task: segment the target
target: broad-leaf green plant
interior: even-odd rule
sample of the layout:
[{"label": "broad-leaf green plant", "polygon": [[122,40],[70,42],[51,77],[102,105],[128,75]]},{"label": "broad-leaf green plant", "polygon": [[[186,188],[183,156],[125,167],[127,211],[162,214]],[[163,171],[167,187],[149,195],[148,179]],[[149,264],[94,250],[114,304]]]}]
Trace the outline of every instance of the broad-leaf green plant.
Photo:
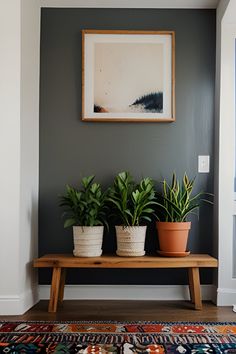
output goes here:
[{"label": "broad-leaf green plant", "polygon": [[173,172],[172,181],[169,185],[165,179],[162,183],[162,193],[158,194],[158,200],[157,204],[160,208],[160,218],[158,214],[159,221],[172,222],[185,222],[187,217],[191,214],[196,214],[195,211],[199,210],[200,205],[202,201],[212,204],[211,201],[203,198],[203,195],[212,195],[208,193],[201,192],[197,194],[193,195],[193,190],[195,179],[189,179],[186,173],[184,175],[180,183],[175,174]]},{"label": "broad-leaf green plant", "polygon": [[140,226],[142,222],[147,221],[151,221],[151,217],[154,212],[153,206],[154,206],[156,197],[155,196],[155,192],[154,185],[152,179],[148,177],[141,180],[140,183],[136,184],[133,179],[129,172],[123,171],[125,172],[121,172],[115,177],[113,185],[110,189],[108,199],[112,204],[114,208],[114,213],[120,220],[123,226]]},{"label": "broad-leaf green plant", "polygon": [[81,183],[83,188],[77,189],[68,185],[66,187],[66,194],[60,197],[60,206],[65,209],[63,216],[65,218],[64,227],[77,226],[92,226],[107,225],[106,219],[107,199],[107,193],[102,191],[101,185],[99,183],[95,183],[94,180],[95,176],[91,176],[83,178]]}]

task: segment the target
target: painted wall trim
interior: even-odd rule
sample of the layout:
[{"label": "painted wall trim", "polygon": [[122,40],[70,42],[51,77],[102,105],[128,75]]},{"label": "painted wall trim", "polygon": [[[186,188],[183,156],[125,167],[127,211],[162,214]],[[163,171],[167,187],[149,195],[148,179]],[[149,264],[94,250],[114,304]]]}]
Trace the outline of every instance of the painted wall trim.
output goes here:
[{"label": "painted wall trim", "polygon": [[[189,293],[187,285],[66,285],[65,288],[64,299],[67,300],[135,300],[189,300]],[[215,300],[214,292],[215,288],[210,284],[201,286],[203,300]],[[39,300],[49,299],[50,289],[50,285],[39,285]]]},{"label": "painted wall trim", "polygon": [[39,301],[38,292],[38,286],[35,286],[18,296],[16,295],[8,295],[4,296],[0,295],[0,315],[22,315]]},{"label": "painted wall trim", "polygon": [[[218,276],[218,285],[219,287],[217,301],[217,305],[230,305],[235,304],[236,294],[236,280],[233,276],[233,269],[235,258],[232,250],[234,233],[234,192],[235,158],[235,153],[234,149],[235,143],[235,75],[235,50],[236,24],[231,24],[232,16],[227,14],[230,11],[235,14],[236,12],[236,6],[231,6],[229,4],[221,23],[221,57],[220,68],[220,89],[217,95],[220,103],[219,108],[219,187],[218,209],[219,235],[218,239],[219,247],[218,257],[219,261]],[[228,291],[230,289],[233,291]]]},{"label": "painted wall trim", "polygon": [[217,306],[231,306],[235,304],[236,304],[236,289],[226,288],[218,288],[217,293]]},{"label": "painted wall trim", "polygon": [[216,8],[218,4],[218,0],[165,0],[98,0],[40,0],[40,7],[69,7],[102,8],[184,8],[193,9],[200,8],[204,9],[211,8]]}]

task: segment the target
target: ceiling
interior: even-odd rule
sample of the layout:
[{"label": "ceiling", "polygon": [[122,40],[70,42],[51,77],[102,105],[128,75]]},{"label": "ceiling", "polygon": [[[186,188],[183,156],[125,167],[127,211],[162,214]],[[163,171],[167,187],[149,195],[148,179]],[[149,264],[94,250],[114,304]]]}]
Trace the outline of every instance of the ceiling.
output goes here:
[{"label": "ceiling", "polygon": [[78,7],[115,8],[204,8],[216,8],[220,0],[40,0],[41,7]]}]

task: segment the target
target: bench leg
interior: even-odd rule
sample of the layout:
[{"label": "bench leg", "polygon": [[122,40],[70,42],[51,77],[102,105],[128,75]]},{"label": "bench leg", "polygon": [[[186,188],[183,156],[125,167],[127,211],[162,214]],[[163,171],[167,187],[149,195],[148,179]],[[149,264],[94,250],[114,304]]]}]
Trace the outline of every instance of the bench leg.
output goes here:
[{"label": "bench leg", "polygon": [[195,303],[194,294],[193,285],[193,281],[192,270],[190,267],[188,270],[189,286],[190,301],[193,303]]},{"label": "bench leg", "polygon": [[190,294],[192,302],[194,302],[195,308],[197,310],[201,310],[202,308],[201,292],[200,283],[199,268],[197,267],[193,267],[195,268],[189,268],[189,284]]},{"label": "bench leg", "polygon": [[61,275],[61,268],[59,267],[54,267],[53,270],[51,287],[50,294],[50,299],[49,303],[48,312],[55,312],[57,311],[57,307],[59,292],[60,283]]},{"label": "bench leg", "polygon": [[61,277],[60,281],[59,290],[58,300],[60,305],[62,305],[64,296],[64,288],[65,284],[66,272],[66,268],[62,268],[61,271]]}]

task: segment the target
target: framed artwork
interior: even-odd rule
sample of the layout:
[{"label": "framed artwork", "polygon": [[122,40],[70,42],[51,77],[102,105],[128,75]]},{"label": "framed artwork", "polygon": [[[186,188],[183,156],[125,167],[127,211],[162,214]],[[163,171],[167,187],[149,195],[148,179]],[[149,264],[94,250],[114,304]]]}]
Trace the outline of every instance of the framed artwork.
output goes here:
[{"label": "framed artwork", "polygon": [[119,31],[97,30],[82,30],[82,120],[87,121],[104,121],[115,122],[119,121],[136,122],[171,122],[175,120],[175,36],[173,31]]}]

